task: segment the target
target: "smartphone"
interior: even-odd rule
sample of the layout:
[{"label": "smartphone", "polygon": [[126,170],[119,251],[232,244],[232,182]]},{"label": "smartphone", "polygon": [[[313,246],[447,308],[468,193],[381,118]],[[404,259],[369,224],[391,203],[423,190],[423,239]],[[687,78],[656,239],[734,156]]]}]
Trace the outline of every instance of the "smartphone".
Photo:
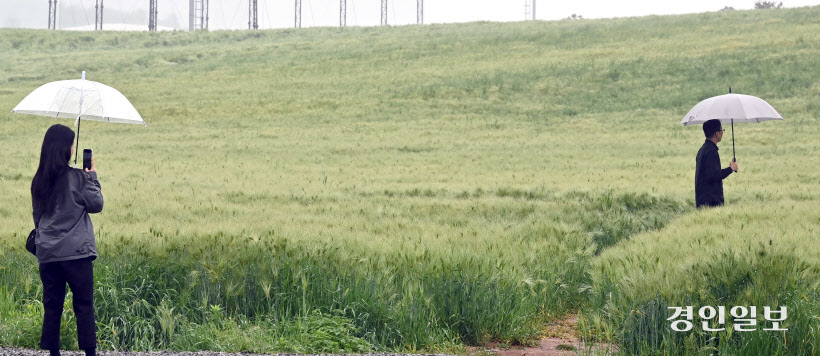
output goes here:
[{"label": "smartphone", "polygon": [[83,151],[83,170],[90,169],[92,168],[92,164],[91,161],[93,154],[93,150],[91,149],[85,148]]}]

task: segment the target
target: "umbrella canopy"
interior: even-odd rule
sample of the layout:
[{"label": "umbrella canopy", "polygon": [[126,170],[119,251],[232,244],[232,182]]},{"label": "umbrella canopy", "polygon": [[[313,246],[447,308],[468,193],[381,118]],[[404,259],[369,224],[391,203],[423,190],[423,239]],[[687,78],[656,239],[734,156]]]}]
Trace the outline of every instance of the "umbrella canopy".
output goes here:
[{"label": "umbrella canopy", "polygon": [[732,94],[730,89],[730,93],[706,99],[700,102],[691,109],[684,117],[681,123],[686,126],[698,124],[702,124],[709,120],[716,119],[723,123],[730,123],[732,127],[733,160],[736,161],[733,123],[737,123],[747,122],[757,123],[770,120],[783,120],[782,116],[769,104],[764,100],[754,96],[739,94]]},{"label": "umbrella canopy", "polygon": [[733,123],[752,122],[757,123],[769,120],[783,120],[782,116],[769,104],[760,98],[748,95],[738,94],[727,94],[706,99],[700,102],[691,109],[684,117],[681,123],[687,126],[697,124],[702,124],[711,119],[717,119],[724,123]]},{"label": "umbrella canopy", "polygon": [[17,113],[28,114],[58,118],[64,118],[77,119],[115,123],[141,124],[146,125],[141,116],[125,96],[115,89],[100,83],[83,79],[57,81],[45,84],[36,89],[23,99],[11,112]]},{"label": "umbrella canopy", "polygon": [[115,89],[97,82],[85,80],[85,71],[83,71],[81,80],[67,80],[51,82],[43,85],[36,89],[23,99],[11,112],[59,118],[76,119],[77,131],[77,141],[75,153],[75,169],[77,164],[77,153],[79,149],[80,124],[82,120],[101,121],[111,123],[141,124],[147,126],[141,116],[125,96]]}]

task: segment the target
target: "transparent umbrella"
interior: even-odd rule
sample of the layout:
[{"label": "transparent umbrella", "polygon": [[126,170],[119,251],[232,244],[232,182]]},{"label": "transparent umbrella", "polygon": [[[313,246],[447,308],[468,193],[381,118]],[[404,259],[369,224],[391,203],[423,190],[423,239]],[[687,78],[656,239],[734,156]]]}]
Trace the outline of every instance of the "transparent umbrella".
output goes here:
[{"label": "transparent umbrella", "polygon": [[[80,124],[82,120],[100,121],[111,123],[141,124],[147,126],[138,112],[125,96],[115,89],[103,84],[85,79],[85,71],[82,71],[82,79],[57,81],[45,84],[34,90],[19,103],[11,112],[18,113],[36,115],[49,117],[74,119],[77,126],[77,143],[75,147],[79,147]],[[77,164],[77,149],[75,153],[75,169]]]}]

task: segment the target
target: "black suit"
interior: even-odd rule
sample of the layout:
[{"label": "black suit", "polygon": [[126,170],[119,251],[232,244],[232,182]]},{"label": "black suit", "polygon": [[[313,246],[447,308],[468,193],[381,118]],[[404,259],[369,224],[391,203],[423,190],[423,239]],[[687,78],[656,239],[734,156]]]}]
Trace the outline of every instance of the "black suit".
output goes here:
[{"label": "black suit", "polygon": [[706,206],[719,206],[724,204],[722,180],[729,176],[733,172],[731,168],[721,169],[717,145],[713,142],[707,139],[698,152],[696,159],[695,187],[696,203],[697,207]]}]

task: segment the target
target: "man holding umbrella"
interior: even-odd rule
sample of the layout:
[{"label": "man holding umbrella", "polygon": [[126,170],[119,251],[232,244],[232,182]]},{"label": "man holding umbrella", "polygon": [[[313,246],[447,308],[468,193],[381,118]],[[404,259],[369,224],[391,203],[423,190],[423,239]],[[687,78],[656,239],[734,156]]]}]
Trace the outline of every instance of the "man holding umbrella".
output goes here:
[{"label": "man holding umbrella", "polygon": [[703,206],[713,207],[723,205],[724,201],[722,180],[726,178],[732,173],[738,170],[738,166],[734,158],[728,168],[721,169],[720,160],[717,143],[721,141],[725,130],[718,119],[707,120],[703,125],[703,129],[706,139],[704,143],[697,154],[696,161],[695,184],[696,206],[699,208]]},{"label": "man holding umbrella", "polygon": [[[754,96],[739,94],[733,94],[730,87],[728,94],[712,97],[701,101],[688,112],[680,123],[686,126],[698,124],[703,124],[703,130],[706,137],[706,141],[697,154],[696,162],[695,185],[696,204],[698,208],[705,206],[720,206],[724,204],[722,181],[732,173],[739,171],[735,156],[734,123],[758,123],[771,120],[783,120],[782,116],[769,104],[764,100]],[[721,123],[730,123],[732,128],[732,139],[733,159],[728,168],[721,169],[717,143],[722,140],[724,132]]]}]

